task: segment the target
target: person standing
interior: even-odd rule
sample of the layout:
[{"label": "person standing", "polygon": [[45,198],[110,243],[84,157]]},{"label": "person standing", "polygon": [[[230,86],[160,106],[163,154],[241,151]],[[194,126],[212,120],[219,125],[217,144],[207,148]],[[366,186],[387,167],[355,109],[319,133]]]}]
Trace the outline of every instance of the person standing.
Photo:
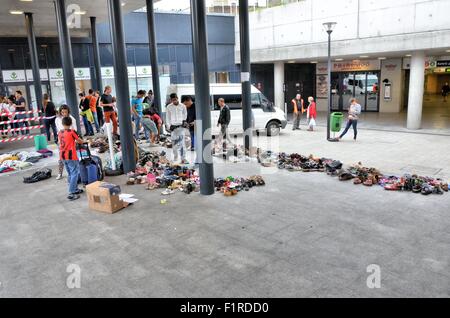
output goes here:
[{"label": "person standing", "polygon": [[76,144],[82,144],[86,142],[81,139],[75,131],[71,129],[72,121],[70,117],[64,117],[62,120],[63,130],[59,132],[58,137],[60,141],[60,159],[63,163],[65,167],[68,174],[69,188],[69,194],[67,198],[72,201],[80,198],[80,194],[84,191],[78,188],[79,170],[79,163],[76,148]]},{"label": "person standing", "polygon": [[89,99],[87,99],[84,93],[79,93],[80,100],[79,107],[81,111],[80,114],[82,116],[83,122],[85,128],[85,132],[86,132],[85,136],[93,136],[94,134],[92,124],[94,121],[91,110],[90,109],[89,103]]},{"label": "person standing", "polygon": [[58,143],[58,135],[56,125],[56,117],[57,113],[56,108],[54,104],[50,99],[49,95],[46,92],[43,97],[44,122],[45,127],[47,136],[47,140],[50,141],[51,137],[51,131],[49,130],[53,130],[54,139],[55,143]]},{"label": "person standing", "polygon": [[152,90],[149,90],[146,97],[144,99],[143,103],[145,103],[149,105],[151,107],[152,107],[154,99],[153,92]]},{"label": "person standing", "polygon": [[336,141],[339,141],[348,131],[351,126],[352,126],[354,133],[354,139],[356,142],[357,134],[357,129],[358,117],[361,112],[361,106],[356,98],[352,98],[350,101],[351,103],[349,107],[348,114],[348,118],[346,126],[344,130],[341,135],[337,138],[336,137]]},{"label": "person standing", "polygon": [[182,103],[186,106],[187,110],[187,120],[186,120],[190,134],[191,142],[191,151],[195,151],[195,125],[196,115],[195,102],[194,104],[191,96],[183,96],[182,99]]},{"label": "person standing", "polygon": [[[9,108],[8,101],[5,96],[0,96],[0,122],[4,122],[9,120]],[[0,129],[2,132],[2,138],[6,138],[8,135],[8,131],[4,131],[8,129],[7,128],[8,124],[2,124],[0,125]]]},{"label": "person standing", "polygon": [[[15,97],[14,95],[10,95],[7,100],[8,105],[9,109],[9,116],[8,114],[9,121],[12,121],[17,119],[17,118],[15,114],[16,110]],[[10,123],[10,127],[12,130],[12,136],[14,137],[15,135],[19,136],[20,132],[19,131],[15,132],[13,129],[19,128],[19,123]]]},{"label": "person standing", "polygon": [[313,131],[314,127],[316,124],[317,112],[316,108],[316,104],[313,97],[308,97],[309,107],[308,105],[307,111],[308,127],[309,125],[308,131]]},{"label": "person standing", "polygon": [[100,105],[103,109],[104,114],[105,122],[108,123],[112,122],[113,126],[113,135],[117,135],[118,126],[116,113],[114,109],[114,105],[113,98],[111,95],[112,88],[110,86],[106,86],[104,92],[104,93],[101,97],[100,101]]},{"label": "person standing", "polygon": [[171,103],[166,108],[166,126],[167,130],[171,132],[171,136],[173,153],[173,160],[178,161],[181,156],[181,163],[186,164],[188,163],[186,159],[185,140],[185,129],[183,126],[187,118],[187,110],[185,105],[180,103],[179,102],[177,94],[173,93],[170,96]]},{"label": "person standing", "polygon": [[90,94],[86,97],[89,101],[89,105],[94,121],[94,125],[96,129],[97,134],[98,133],[100,132],[100,128],[98,119],[97,114],[97,98],[93,89],[89,89],[88,93]]},{"label": "person standing", "polygon": [[444,100],[442,101],[447,102],[447,97],[450,92],[450,87],[448,82],[446,82],[442,87],[442,95]]},{"label": "person standing", "polygon": [[[72,124],[70,128],[74,131],[77,131],[76,122],[74,117],[70,115],[70,108],[65,104],[64,104],[60,106],[55,122],[58,133],[64,130],[64,127],[62,123],[63,118],[68,117],[70,117]],[[62,160],[58,160],[58,165],[59,171],[56,180],[58,180],[62,179],[64,169],[64,165]]]},{"label": "person standing", "polygon": [[293,122],[293,130],[300,130],[300,123],[302,114],[305,112],[304,105],[304,101],[301,96],[301,94],[297,94],[296,96],[291,102],[293,106],[293,117],[294,115]]},{"label": "person standing", "polygon": [[94,95],[96,98],[96,108],[98,123],[100,128],[103,127],[104,123],[104,119],[102,106],[101,108],[100,105],[100,92],[98,91],[96,91]]},{"label": "person standing", "polygon": [[[15,93],[16,112],[24,112],[28,111],[28,108],[25,99],[22,94],[23,93],[19,90],[18,89]],[[25,122],[21,122],[18,124],[18,128],[26,127],[30,127],[28,121],[23,121]],[[26,114],[16,114],[16,119],[20,120],[25,119],[28,117]],[[30,135],[30,133],[29,129],[26,129],[26,132],[22,130],[22,132],[21,130],[22,135]]]},{"label": "person standing", "polygon": [[[143,100],[145,95],[145,91],[141,90],[139,90],[136,97],[132,99],[131,106],[131,111],[132,115],[135,125],[135,139],[139,141],[139,133],[141,126],[141,122],[143,115]],[[147,141],[148,137],[146,131],[147,130],[144,130],[146,139]]]},{"label": "person standing", "polygon": [[219,98],[218,100],[218,104],[220,108],[220,112],[218,121],[217,126],[221,128],[220,135],[220,140],[222,143],[223,150],[225,153],[227,146],[227,142],[231,143],[231,140],[229,139],[228,128],[229,125],[231,120],[231,115],[230,111],[229,106],[225,104],[225,100],[223,98]]}]

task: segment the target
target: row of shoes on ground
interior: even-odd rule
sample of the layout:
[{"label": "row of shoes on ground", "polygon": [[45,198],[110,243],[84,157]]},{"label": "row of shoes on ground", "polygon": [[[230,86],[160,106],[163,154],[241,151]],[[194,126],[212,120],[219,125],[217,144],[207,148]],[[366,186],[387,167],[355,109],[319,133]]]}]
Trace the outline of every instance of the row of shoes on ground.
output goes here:
[{"label": "row of shoes on ground", "polygon": [[429,178],[425,177],[419,177],[416,175],[406,175],[401,178],[391,176],[388,182],[379,169],[364,167],[360,162],[344,170],[342,161],[325,158],[316,158],[311,155],[307,157],[296,153],[291,154],[279,153],[276,160],[276,153],[269,151],[264,151],[258,158],[258,162],[262,165],[267,167],[276,164],[281,169],[286,169],[290,171],[324,171],[331,176],[338,176],[340,181],[353,180],[353,184],[362,184],[366,186],[381,185],[387,190],[397,190],[410,191],[427,195],[432,193],[437,194],[442,194],[448,191],[449,184],[440,179]]},{"label": "row of shoes on ground", "polygon": [[392,191],[409,191],[415,193],[420,193],[426,195],[433,194],[437,194],[441,195],[448,191],[449,185],[441,179],[437,178],[424,177],[416,175],[405,174],[403,177],[391,176],[384,177],[380,180],[379,184],[384,187],[384,189]]},{"label": "row of shoes on ground", "polygon": [[254,175],[247,178],[238,177],[234,177],[230,176],[225,178],[215,178],[214,184],[216,191],[224,193],[225,196],[230,196],[235,195],[239,192],[244,191],[248,191],[252,188],[256,186],[261,186],[265,185],[265,181],[262,177],[258,175]]}]

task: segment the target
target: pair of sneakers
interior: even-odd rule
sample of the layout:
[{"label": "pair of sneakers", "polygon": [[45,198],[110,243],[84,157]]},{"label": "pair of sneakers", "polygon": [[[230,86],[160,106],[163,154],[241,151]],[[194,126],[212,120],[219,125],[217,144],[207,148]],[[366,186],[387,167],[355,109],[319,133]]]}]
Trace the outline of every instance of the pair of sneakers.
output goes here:
[{"label": "pair of sneakers", "polygon": [[78,189],[75,193],[71,193],[67,198],[68,200],[72,201],[76,200],[80,198],[80,194],[81,194],[85,191],[81,189]]}]

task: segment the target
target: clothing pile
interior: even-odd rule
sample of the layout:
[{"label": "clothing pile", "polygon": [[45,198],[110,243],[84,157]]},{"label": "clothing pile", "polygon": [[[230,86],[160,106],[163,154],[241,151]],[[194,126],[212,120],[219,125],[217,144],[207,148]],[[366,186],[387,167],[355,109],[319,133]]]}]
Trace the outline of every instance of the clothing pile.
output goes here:
[{"label": "clothing pile", "polygon": [[49,157],[53,155],[52,151],[47,149],[43,149],[36,152],[30,152],[24,151],[4,154],[0,155],[0,173],[5,173],[14,171],[19,170],[23,170],[32,167],[34,163],[36,163],[42,159]]},{"label": "clothing pile", "polygon": [[241,191],[249,191],[252,187],[265,185],[265,182],[262,177],[258,175],[255,175],[248,178],[235,177],[229,176],[225,178],[216,178],[214,184],[216,191],[221,192],[226,196],[232,196],[236,194]]},{"label": "clothing pile", "polygon": [[313,171],[320,172],[325,172],[331,176],[336,176],[341,181],[353,180],[354,185],[364,185],[369,187],[375,185],[381,185],[385,190],[394,191],[408,191],[416,193],[421,193],[425,195],[434,194],[441,194],[448,192],[449,184],[441,179],[419,176],[415,174],[406,174],[402,177],[394,176],[385,176],[376,168],[363,166],[361,162],[349,166],[344,169],[342,161],[326,158],[319,158],[312,155],[306,156],[296,153],[291,154],[281,153],[277,153],[270,151],[259,152],[258,161],[262,166],[267,167],[276,166],[280,169],[285,169],[289,171],[296,171],[309,172]]}]

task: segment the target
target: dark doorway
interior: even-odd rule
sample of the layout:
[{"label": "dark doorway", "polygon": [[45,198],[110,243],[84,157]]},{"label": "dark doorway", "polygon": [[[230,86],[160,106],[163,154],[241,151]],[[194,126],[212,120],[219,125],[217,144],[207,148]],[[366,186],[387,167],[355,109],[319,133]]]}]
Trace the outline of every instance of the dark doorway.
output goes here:
[{"label": "dark doorway", "polygon": [[251,83],[263,93],[270,101],[274,102],[274,64],[252,64],[251,69]]},{"label": "dark doorway", "polygon": [[293,113],[293,107],[290,101],[295,98],[296,94],[301,94],[306,103],[308,97],[311,96],[315,97],[315,81],[316,65],[309,63],[307,64],[285,64],[285,100],[287,104],[287,113]]}]

